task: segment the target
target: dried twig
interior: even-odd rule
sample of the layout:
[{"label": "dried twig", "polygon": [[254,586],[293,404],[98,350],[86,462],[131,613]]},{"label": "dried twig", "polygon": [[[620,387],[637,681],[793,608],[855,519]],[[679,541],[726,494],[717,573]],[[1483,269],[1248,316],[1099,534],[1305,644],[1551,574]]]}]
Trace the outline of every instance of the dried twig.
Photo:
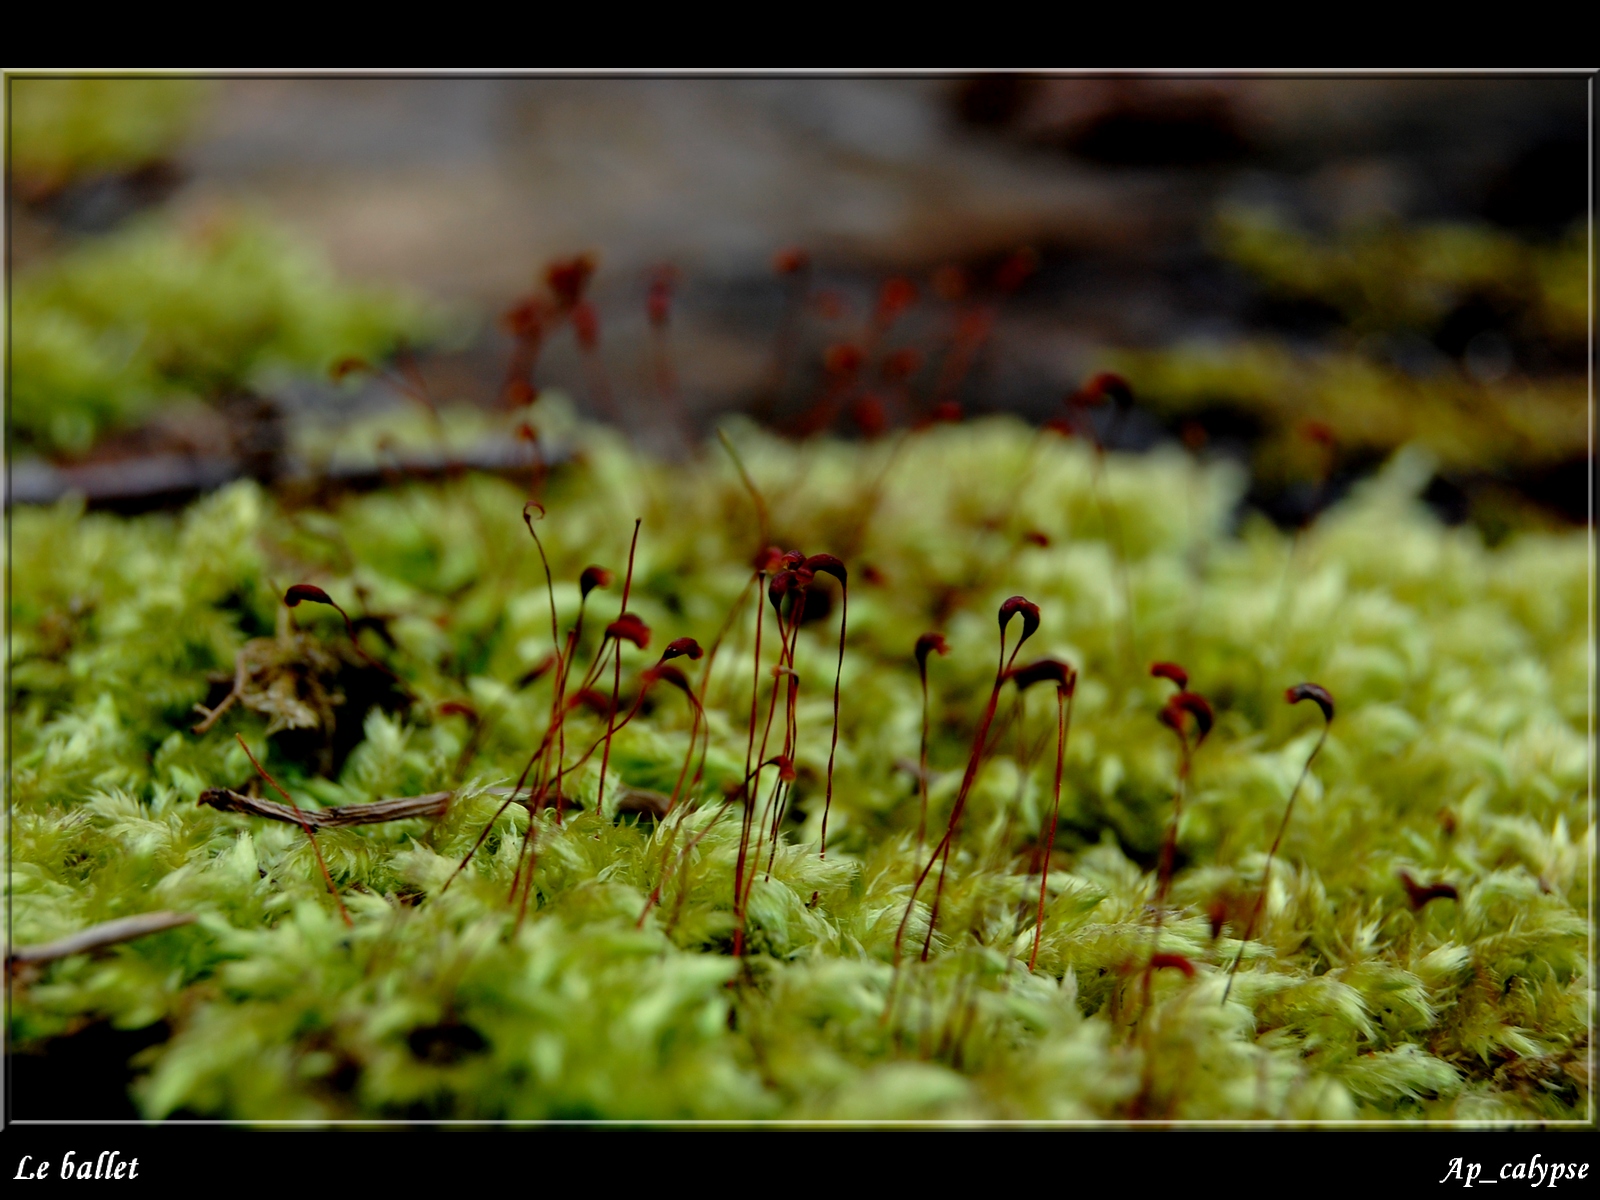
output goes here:
[{"label": "dried twig", "polygon": [[[247,474],[244,464],[225,456],[204,457],[158,452],[139,458],[72,465],[55,465],[36,459],[23,459],[13,465],[5,504],[50,504],[69,493],[82,493],[91,506],[133,505],[136,509],[172,502],[217,489]],[[525,443],[509,439],[485,440],[453,456],[432,450],[399,456],[387,472],[407,478],[431,478],[466,469],[519,477],[538,465]],[[338,487],[360,490],[385,485],[385,469],[364,460],[337,459],[321,464],[285,459],[273,463],[269,481],[296,488]],[[546,466],[566,461],[566,451],[545,451]]]},{"label": "dried twig", "polygon": [[[437,819],[444,816],[456,793],[444,792],[322,809],[298,809],[282,803],[250,796],[225,788],[210,788],[201,794],[197,803],[222,811],[241,813],[313,828],[339,828],[408,819]],[[617,812],[648,816],[659,820],[665,816],[668,798],[660,793],[638,788],[625,788],[618,801]],[[513,795],[511,788],[489,788],[479,794],[499,798]],[[517,796],[515,802],[532,809],[538,798],[532,794]],[[568,806],[579,808],[583,806],[569,797]]]},{"label": "dried twig", "polygon": [[8,967],[14,964],[39,964],[78,954],[85,953],[195,922],[195,914],[172,912],[153,912],[105,922],[49,943],[11,948],[6,957]]},{"label": "dried twig", "polygon": [[295,809],[284,803],[249,796],[224,788],[211,788],[202,793],[197,803],[224,811],[243,813],[314,828],[335,828],[415,818],[437,818],[444,815],[454,794],[446,792],[323,809]]}]

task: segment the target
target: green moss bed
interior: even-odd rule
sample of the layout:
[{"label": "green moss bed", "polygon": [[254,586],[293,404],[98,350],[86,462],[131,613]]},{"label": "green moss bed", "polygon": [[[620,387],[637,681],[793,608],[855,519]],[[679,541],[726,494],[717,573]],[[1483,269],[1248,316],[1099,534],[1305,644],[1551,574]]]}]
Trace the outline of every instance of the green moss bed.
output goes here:
[{"label": "green moss bed", "polygon": [[[1125,458],[998,418],[858,444],[777,442],[746,428],[732,437],[768,517],[717,444],[692,464],[656,464],[597,431],[575,429],[568,461],[534,483],[469,474],[301,507],[242,482],[175,514],[125,518],[62,505],[11,513],[9,883],[13,946],[32,946],[145,911],[195,914],[192,924],[45,963],[13,965],[11,1050],[60,1049],[91,1026],[164,1031],[133,1063],[132,1101],[142,1115],[321,1120],[375,1118],[1562,1121],[1590,1116],[1589,540],[1585,532],[1519,534],[1490,550],[1472,528],[1445,529],[1417,499],[1433,468],[1410,450],[1294,537],[1237,513],[1243,475],[1175,452]],[[819,573],[795,642],[793,734],[784,684],[760,782],[744,872],[738,866],[753,677],[762,732],[779,652],[770,603],[757,665],[752,562],[765,544],[841,558],[850,583],[831,803],[827,802],[842,594]],[[647,650],[621,639],[619,731],[603,745],[610,666],[563,721],[563,801],[502,805],[552,722],[557,647],[577,618],[585,566],[615,573],[589,596],[566,687],[572,694],[617,618],[635,519],[641,523],[627,606],[651,631]],[[931,938],[937,866],[911,895],[949,825],[995,680],[1001,601],[1018,594],[1038,605],[1041,623],[1016,662],[1058,658],[1078,672],[1052,849],[1058,708],[1053,688],[1004,686],[953,837]],[[198,803],[214,787],[277,801],[244,746],[305,811],[449,792],[443,815],[321,830]],[[1148,669],[1179,662],[1216,715],[1184,786],[1168,880],[1159,867],[1180,784],[1181,739],[1158,719],[1174,687]],[[1285,689],[1307,680],[1329,689],[1337,710],[1269,869],[1267,853],[1324,722],[1313,704],[1285,704]],[[914,643],[932,631],[949,645],[928,658],[928,811],[918,785],[923,706]],[[706,710],[647,670],[681,636],[708,651],[674,660]],[[789,809],[756,853],[773,784],[788,773]],[[522,514],[537,485],[552,590]],[[222,705],[242,657],[246,687],[202,734],[196,708]],[[321,587],[349,616],[317,603],[283,605],[293,584]]]}]

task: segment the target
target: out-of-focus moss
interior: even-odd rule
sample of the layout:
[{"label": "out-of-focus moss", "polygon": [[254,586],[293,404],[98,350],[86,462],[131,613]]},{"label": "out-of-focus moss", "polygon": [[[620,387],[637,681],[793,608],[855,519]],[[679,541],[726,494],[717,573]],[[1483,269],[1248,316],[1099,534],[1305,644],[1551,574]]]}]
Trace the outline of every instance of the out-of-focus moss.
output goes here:
[{"label": "out-of-focus moss", "polygon": [[1331,238],[1317,239],[1284,224],[1267,210],[1227,211],[1218,222],[1218,239],[1223,255],[1251,273],[1278,297],[1319,302],[1336,310],[1355,335],[1400,332],[1433,333],[1458,305],[1475,298],[1511,315],[1513,330],[1566,345],[1582,345],[1588,327],[1586,239],[1580,227],[1556,244],[1531,243],[1494,227],[1464,223],[1380,224],[1358,227]]},{"label": "out-of-focus moss", "polygon": [[80,246],[16,280],[12,301],[9,422],[22,445],[53,453],[82,452],[105,430],[136,422],[163,402],[179,396],[210,397],[230,389],[260,386],[291,372],[322,374],[343,357],[382,358],[402,342],[424,340],[440,331],[439,313],[419,299],[390,290],[341,284],[319,256],[258,221],[233,216],[202,227],[181,228],[165,220],[147,220]]},{"label": "out-of-focus moss", "polygon": [[10,157],[15,180],[25,192],[46,193],[74,179],[89,175],[129,171],[155,162],[169,155],[193,128],[210,85],[200,80],[141,78],[34,77],[9,80]]},{"label": "out-of-focus moss", "polygon": [[1257,417],[1266,429],[1252,456],[1252,469],[1261,479],[1275,484],[1315,475],[1323,452],[1300,436],[1300,423],[1314,418],[1330,428],[1344,452],[1362,451],[1382,456],[1409,442],[1427,446],[1445,470],[1509,471],[1583,455],[1587,445],[1586,388],[1583,379],[1509,379],[1490,385],[1448,368],[1426,378],[1411,375],[1359,352],[1294,350],[1280,341],[1259,339],[1233,343],[1191,343],[1159,351],[1127,353],[1118,364],[1139,384],[1140,398],[1177,418],[1225,406],[1242,409]]}]

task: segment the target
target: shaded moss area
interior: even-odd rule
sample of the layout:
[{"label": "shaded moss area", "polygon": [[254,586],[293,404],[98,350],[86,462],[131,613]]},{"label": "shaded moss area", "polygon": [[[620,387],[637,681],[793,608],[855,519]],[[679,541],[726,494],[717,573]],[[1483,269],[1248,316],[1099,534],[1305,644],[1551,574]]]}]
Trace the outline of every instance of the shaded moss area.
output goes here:
[{"label": "shaded moss area", "polygon": [[[624,568],[634,518],[643,520],[629,606],[654,631],[650,651],[624,646],[621,702],[630,706],[662,644],[681,636],[719,647],[704,694],[710,740],[701,777],[666,818],[615,812],[624,787],[671,794],[690,743],[692,708],[661,688],[614,741],[602,810],[598,754],[570,776],[564,813],[499,804],[550,722],[552,633],[545,581],[514,485],[472,474],[298,510],[240,483],[176,515],[123,518],[62,506],[13,512],[10,676],[13,942],[30,945],[155,907],[199,913],[197,924],[24,971],[12,995],[11,1045],[56,1056],[90,1029],[171,1030],[132,1059],[140,1114],[325,1119],[371,1115],[505,1118],[1576,1119],[1588,1106],[1589,906],[1587,543],[1584,534],[1518,533],[1491,550],[1472,527],[1443,528],[1420,500],[1436,464],[1410,449],[1291,539],[1260,520],[1230,534],[1243,477],[1173,452],[1095,462],[1084,445],[1000,420],[938,427],[884,443],[787,445],[744,429],[733,439],[771,511],[771,542],[844,559],[852,585],[827,854],[819,854],[840,605],[799,631],[795,814],[756,876],[735,958],[739,805],[723,803],[743,774],[752,686],[775,662],[771,624],[758,668],[752,604],[738,606],[763,540],[747,492],[725,457],[664,467],[586,429],[541,496],[561,634],[576,618],[583,567]],[[893,954],[914,881],[948,820],[994,675],[997,605],[1017,593],[1039,604],[1043,622],[1027,653],[1062,658],[1080,671],[1054,847],[1041,844],[1053,796],[1055,704],[1008,690],[958,831],[932,939],[926,889],[911,906],[901,966]],[[343,923],[301,828],[198,806],[204,788],[248,789],[256,775],[236,733],[305,809],[453,790],[445,817],[321,831],[316,841],[352,922]],[[1152,660],[1180,661],[1216,711],[1177,825],[1177,863],[1156,945],[1154,866],[1177,786],[1178,743],[1155,719],[1171,687],[1146,673]],[[248,644],[273,644],[303,706],[236,703],[202,734],[191,731]],[[1265,855],[1321,719],[1282,702],[1285,687],[1309,678],[1330,689],[1340,708],[1269,874]],[[947,637],[950,656],[930,659],[929,838],[918,847],[921,694],[911,646],[928,629]],[[619,600],[617,586],[592,594],[578,661],[586,666]],[[279,603],[292,583],[321,586],[352,614],[359,651],[331,608]],[[568,765],[604,731],[604,716],[581,706],[568,718]],[[507,900],[531,819],[534,857],[526,918]],[[358,662],[398,677],[382,703],[350,682]],[[1051,862],[1036,970],[1029,971],[1043,862]],[[1455,890],[1417,907],[1402,876]],[[1190,968],[1157,970],[1144,1003],[1143,971],[1157,950]],[[1239,940],[1263,886],[1262,916],[1248,944]],[[487,826],[473,863],[444,887]]]}]

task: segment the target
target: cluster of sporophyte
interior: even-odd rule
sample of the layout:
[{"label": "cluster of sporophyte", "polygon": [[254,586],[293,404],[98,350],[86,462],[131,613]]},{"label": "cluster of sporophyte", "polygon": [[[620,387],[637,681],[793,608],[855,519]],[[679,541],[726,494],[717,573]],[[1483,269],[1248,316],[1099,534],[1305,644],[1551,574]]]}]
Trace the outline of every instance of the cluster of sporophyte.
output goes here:
[{"label": "cluster of sporophyte", "polygon": [[401,345],[439,336],[442,314],[417,298],[387,290],[341,284],[322,258],[257,220],[227,216],[187,228],[165,218],[146,219],[81,245],[18,278],[11,298],[9,423],[19,445],[48,454],[82,454],[105,432],[133,425],[174,401],[198,402],[269,384],[290,373],[320,375],[345,357],[383,358]]},{"label": "cluster of sporophyte", "polygon": [[193,923],[83,954],[13,959],[12,1046],[39,1047],[97,1020],[170,1032],[137,1061],[136,1103],[147,1116],[539,1118],[1566,1119],[1587,1113],[1590,870],[1585,537],[1527,533],[1489,550],[1471,529],[1443,529],[1415,499],[1432,467],[1410,451],[1293,539],[1252,520],[1231,533],[1242,477],[1175,452],[1130,459],[998,418],[864,443],[784,443],[744,429],[691,464],[655,464],[588,430],[534,498],[508,481],[470,473],[293,511],[244,482],[175,515],[123,519],[62,505],[12,515],[12,945],[26,948],[152,909],[197,915]]}]

